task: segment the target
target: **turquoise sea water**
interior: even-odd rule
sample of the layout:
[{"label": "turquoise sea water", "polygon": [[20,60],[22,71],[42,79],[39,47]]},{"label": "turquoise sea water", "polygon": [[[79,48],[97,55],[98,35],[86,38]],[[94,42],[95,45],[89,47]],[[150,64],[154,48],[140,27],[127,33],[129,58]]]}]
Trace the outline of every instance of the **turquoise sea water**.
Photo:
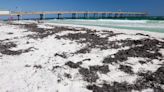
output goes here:
[{"label": "turquoise sea water", "polygon": [[118,19],[64,19],[60,20],[54,19],[52,20],[47,20],[46,22],[52,23],[67,24],[83,25],[86,26],[94,26],[107,27],[112,28],[123,29],[138,30],[148,31],[153,32],[157,32],[164,33],[164,20],[134,20]]}]

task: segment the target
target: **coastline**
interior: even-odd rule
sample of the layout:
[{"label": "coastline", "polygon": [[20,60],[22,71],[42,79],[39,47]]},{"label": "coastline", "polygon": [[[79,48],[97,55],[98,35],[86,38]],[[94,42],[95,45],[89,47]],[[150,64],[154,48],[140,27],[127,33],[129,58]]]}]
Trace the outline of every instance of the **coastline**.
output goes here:
[{"label": "coastline", "polygon": [[[68,27],[72,28],[70,27],[79,28],[87,28],[93,30],[100,30],[98,31],[105,30],[109,30],[113,31],[117,33],[118,31],[118,33],[121,32],[128,34],[132,34],[141,33],[149,35],[153,37],[155,37],[164,38],[164,33],[157,32],[153,32],[141,30],[127,29],[112,28],[106,27],[94,26],[84,25],[70,24],[56,23],[50,23],[43,21],[42,22],[44,23],[40,23],[44,26],[44,25],[51,26],[59,26],[60,27],[61,26]],[[37,23],[37,21],[31,20],[25,20],[21,21],[15,21],[12,23],[19,24],[26,24]]]},{"label": "coastline", "polygon": [[0,73],[1,77],[0,82],[0,91],[3,92],[7,91],[21,92],[38,91],[59,92],[76,92],[80,91],[85,92],[111,92],[115,91],[136,92],[142,91],[143,92],[152,92],[155,90],[158,92],[164,91],[163,79],[164,65],[164,34],[162,33],[147,32],[141,31],[135,31],[119,29],[107,28],[103,27],[87,26],[74,25],[49,23],[36,23],[36,21],[25,22],[21,21],[19,23],[15,22],[11,25],[7,24],[0,24],[0,36],[3,38],[0,38],[0,66],[1,64]]},{"label": "coastline", "polygon": [[142,30],[137,30],[123,29],[112,28],[106,27],[91,26],[76,25],[72,24],[66,24],[52,23],[45,23],[45,24],[57,26],[73,27],[77,27],[88,28],[94,30],[111,30],[115,32],[121,32],[129,34],[143,33],[144,34],[150,35],[154,37],[157,37],[164,38],[164,33],[155,32],[151,32]]}]

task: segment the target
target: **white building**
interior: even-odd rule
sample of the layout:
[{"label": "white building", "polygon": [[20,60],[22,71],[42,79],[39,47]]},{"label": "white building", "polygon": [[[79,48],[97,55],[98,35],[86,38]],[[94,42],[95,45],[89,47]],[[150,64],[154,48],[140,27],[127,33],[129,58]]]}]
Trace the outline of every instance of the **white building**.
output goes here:
[{"label": "white building", "polygon": [[0,15],[10,14],[10,11],[6,10],[0,10]]}]

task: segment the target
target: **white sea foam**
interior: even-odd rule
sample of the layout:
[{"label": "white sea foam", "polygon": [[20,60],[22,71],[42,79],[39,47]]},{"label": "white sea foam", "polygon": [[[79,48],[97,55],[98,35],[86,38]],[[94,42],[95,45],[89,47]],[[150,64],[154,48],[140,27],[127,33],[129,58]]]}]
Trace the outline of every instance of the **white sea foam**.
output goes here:
[{"label": "white sea foam", "polygon": [[[147,23],[148,20],[126,20],[112,19],[102,19],[92,20],[91,18],[91,20],[77,19],[76,20],[72,19],[68,19],[65,21],[82,21],[95,22],[109,22],[122,23]],[[56,19],[55,20],[56,22]]]},{"label": "white sea foam", "polygon": [[95,20],[91,19],[86,20],[84,19],[67,19],[63,20],[53,20],[45,21],[51,23],[67,24],[81,25],[85,26],[83,25],[88,26],[96,26],[103,27],[116,28],[123,29],[138,30],[150,31],[157,32],[164,32],[164,21],[152,20],[127,20],[111,19],[99,19]]},{"label": "white sea foam", "polygon": [[147,20],[120,20],[116,19],[118,20],[114,19],[100,19],[97,21],[108,22],[121,23],[147,23]]}]

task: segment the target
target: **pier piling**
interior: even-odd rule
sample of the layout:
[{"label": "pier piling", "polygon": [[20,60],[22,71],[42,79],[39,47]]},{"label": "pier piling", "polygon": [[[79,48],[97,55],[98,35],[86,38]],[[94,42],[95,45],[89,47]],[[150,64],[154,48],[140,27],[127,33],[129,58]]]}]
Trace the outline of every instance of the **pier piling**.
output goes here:
[{"label": "pier piling", "polygon": [[114,18],[117,18],[118,17],[118,13],[117,12],[114,16]]},{"label": "pier piling", "polygon": [[108,13],[107,16],[107,18],[110,18],[112,14],[110,13]]},{"label": "pier piling", "polygon": [[88,13],[84,13],[84,18],[88,18]]},{"label": "pier piling", "polygon": [[40,14],[40,20],[43,20],[44,16],[44,14]]},{"label": "pier piling", "polygon": [[20,15],[17,15],[17,19],[19,22],[20,18]]},{"label": "pier piling", "polygon": [[119,17],[122,18],[124,17],[123,14],[119,14]]},{"label": "pier piling", "polygon": [[62,14],[60,13],[56,14],[58,15],[57,19],[62,19]]},{"label": "pier piling", "polygon": [[106,18],[106,13],[102,13],[102,19]]},{"label": "pier piling", "polygon": [[98,18],[98,13],[94,13],[93,16],[93,18],[96,18],[94,19]]},{"label": "pier piling", "polygon": [[76,13],[72,13],[72,19],[76,19],[77,18]]}]

